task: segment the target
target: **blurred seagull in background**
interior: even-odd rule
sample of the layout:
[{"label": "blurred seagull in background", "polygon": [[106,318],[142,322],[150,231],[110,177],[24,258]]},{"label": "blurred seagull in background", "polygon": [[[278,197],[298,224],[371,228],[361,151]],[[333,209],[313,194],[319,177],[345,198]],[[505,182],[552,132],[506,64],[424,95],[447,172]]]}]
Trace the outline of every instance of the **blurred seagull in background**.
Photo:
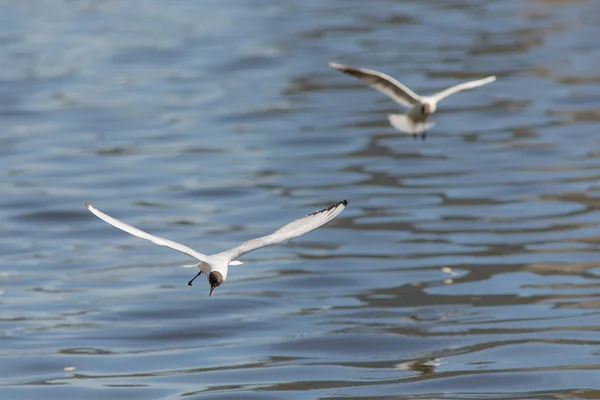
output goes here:
[{"label": "blurred seagull in background", "polygon": [[201,271],[187,284],[191,287],[194,279],[203,273],[207,276],[210,286],[209,298],[214,289],[222,284],[226,279],[229,265],[238,265],[243,263],[236,260],[245,254],[264,247],[276,244],[284,243],[293,238],[298,237],[322,226],[333,219],[345,209],[348,201],[344,200],[322,210],[309,214],[286,225],[269,235],[247,241],[229,250],[213,255],[206,255],[195,251],[185,245],[152,235],[121,221],[102,212],[86,202],[84,203],[88,210],[101,219],[113,226],[137,237],[148,240],[158,245],[168,247],[188,255],[201,262],[185,267],[197,267]]},{"label": "blurred seagull in background", "polygon": [[437,103],[448,96],[463,90],[470,89],[496,81],[496,76],[491,76],[481,79],[462,83],[451,87],[430,96],[420,96],[398,81],[391,77],[383,73],[372,70],[352,67],[344,65],[338,63],[330,62],[329,66],[337,70],[346,74],[351,75],[367,83],[376,90],[387,95],[399,104],[410,109],[407,114],[390,114],[388,118],[391,124],[400,131],[413,134],[415,138],[420,134],[424,140],[427,132],[436,123],[428,119],[435,113],[437,107]]}]

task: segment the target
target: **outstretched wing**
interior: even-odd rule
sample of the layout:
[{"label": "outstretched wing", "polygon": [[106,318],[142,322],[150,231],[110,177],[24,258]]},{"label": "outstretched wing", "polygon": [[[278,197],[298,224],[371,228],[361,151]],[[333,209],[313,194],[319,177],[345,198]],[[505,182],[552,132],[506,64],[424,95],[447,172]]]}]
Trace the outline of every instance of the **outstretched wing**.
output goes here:
[{"label": "outstretched wing", "polygon": [[372,70],[352,67],[332,62],[330,62],[329,66],[337,70],[346,74],[351,75],[367,83],[376,90],[388,96],[398,103],[409,108],[420,102],[420,96],[410,90],[410,89],[393,78],[383,73]]},{"label": "outstretched wing", "polygon": [[456,85],[446,89],[433,95],[427,97],[433,98],[437,102],[441,101],[441,100],[450,95],[460,91],[470,89],[484,85],[495,81],[497,76],[490,76],[485,78],[477,80],[467,82]]},{"label": "outstretched wing", "polygon": [[168,247],[188,255],[202,262],[206,262],[206,255],[195,251],[192,249],[182,244],[166,239],[152,235],[104,213],[97,209],[85,201],[84,203],[88,210],[101,219],[113,226],[137,237],[148,240],[158,245]]},{"label": "outstretched wing", "polygon": [[247,241],[235,247],[220,254],[230,260],[235,260],[245,254],[258,249],[268,246],[282,243],[316,229],[322,226],[334,218],[344,210],[347,204],[346,199],[329,207],[319,211],[309,214],[286,225],[269,235]]}]

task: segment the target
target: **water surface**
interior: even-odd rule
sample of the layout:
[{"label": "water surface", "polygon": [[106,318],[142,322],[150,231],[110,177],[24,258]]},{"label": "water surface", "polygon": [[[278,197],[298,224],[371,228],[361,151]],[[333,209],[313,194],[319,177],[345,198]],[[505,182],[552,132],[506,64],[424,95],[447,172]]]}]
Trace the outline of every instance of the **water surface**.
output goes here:
[{"label": "water surface", "polygon": [[[74,398],[97,399],[265,399],[600,398],[599,369],[600,255],[598,251],[600,133],[600,9],[594,1],[339,1],[86,1],[20,2],[0,0],[0,230],[0,392],[5,399]],[[124,234],[93,217],[83,206],[84,200],[147,231],[188,244],[202,252],[218,252],[346,197],[351,204],[333,223],[288,244],[249,254],[210,299],[205,280],[188,287],[193,271],[179,267],[191,261],[185,256]],[[434,92],[461,81],[496,74],[496,83],[448,98],[441,104],[436,125],[424,143],[393,131],[385,116],[399,109],[390,99],[327,67],[328,60],[385,71],[420,93]]]}]

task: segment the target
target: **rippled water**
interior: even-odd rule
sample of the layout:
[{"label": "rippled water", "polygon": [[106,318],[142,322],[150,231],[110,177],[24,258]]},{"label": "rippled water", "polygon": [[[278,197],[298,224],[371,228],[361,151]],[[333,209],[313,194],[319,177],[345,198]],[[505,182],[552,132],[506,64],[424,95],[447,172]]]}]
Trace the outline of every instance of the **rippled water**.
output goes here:
[{"label": "rippled water", "polygon": [[[76,398],[95,399],[193,399],[600,398],[600,255],[598,251],[600,152],[600,8],[595,1],[472,0],[402,1],[381,0],[233,1],[66,0],[21,2],[0,0],[0,261],[0,394],[2,399]],[[191,261],[185,256],[126,235],[92,216],[82,205],[85,200],[148,231],[189,244],[203,252],[216,252],[346,197],[350,206],[331,224],[289,244],[249,254],[210,299],[205,279],[191,288],[186,285],[195,272],[178,267]],[[425,143],[395,132],[385,118],[398,106],[365,85],[326,67],[329,60],[388,72],[418,92],[431,93],[461,81],[496,74],[499,81],[443,101],[435,126]]]}]

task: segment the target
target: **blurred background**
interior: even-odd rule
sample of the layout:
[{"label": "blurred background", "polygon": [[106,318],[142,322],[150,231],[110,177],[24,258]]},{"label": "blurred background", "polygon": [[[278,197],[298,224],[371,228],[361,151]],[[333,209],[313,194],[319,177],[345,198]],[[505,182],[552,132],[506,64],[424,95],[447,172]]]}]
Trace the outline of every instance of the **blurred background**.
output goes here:
[{"label": "blurred background", "polygon": [[[596,1],[488,0],[306,0],[302,1],[248,0],[56,0],[0,1],[0,392],[2,399],[179,399],[263,399],[600,398],[600,254],[598,247],[600,228],[600,4]],[[347,197],[350,206],[332,223],[288,244],[249,254],[210,299],[204,278],[192,287],[186,285],[196,272],[179,266],[194,262],[186,256],[130,236],[98,220],[83,207],[84,200],[149,232],[191,245],[200,252],[216,253]],[[326,67],[329,60],[384,71],[419,93],[432,93],[459,82],[495,74],[499,81],[446,99],[440,106],[436,124],[424,142],[394,131],[386,117],[399,106],[361,82]]]}]

